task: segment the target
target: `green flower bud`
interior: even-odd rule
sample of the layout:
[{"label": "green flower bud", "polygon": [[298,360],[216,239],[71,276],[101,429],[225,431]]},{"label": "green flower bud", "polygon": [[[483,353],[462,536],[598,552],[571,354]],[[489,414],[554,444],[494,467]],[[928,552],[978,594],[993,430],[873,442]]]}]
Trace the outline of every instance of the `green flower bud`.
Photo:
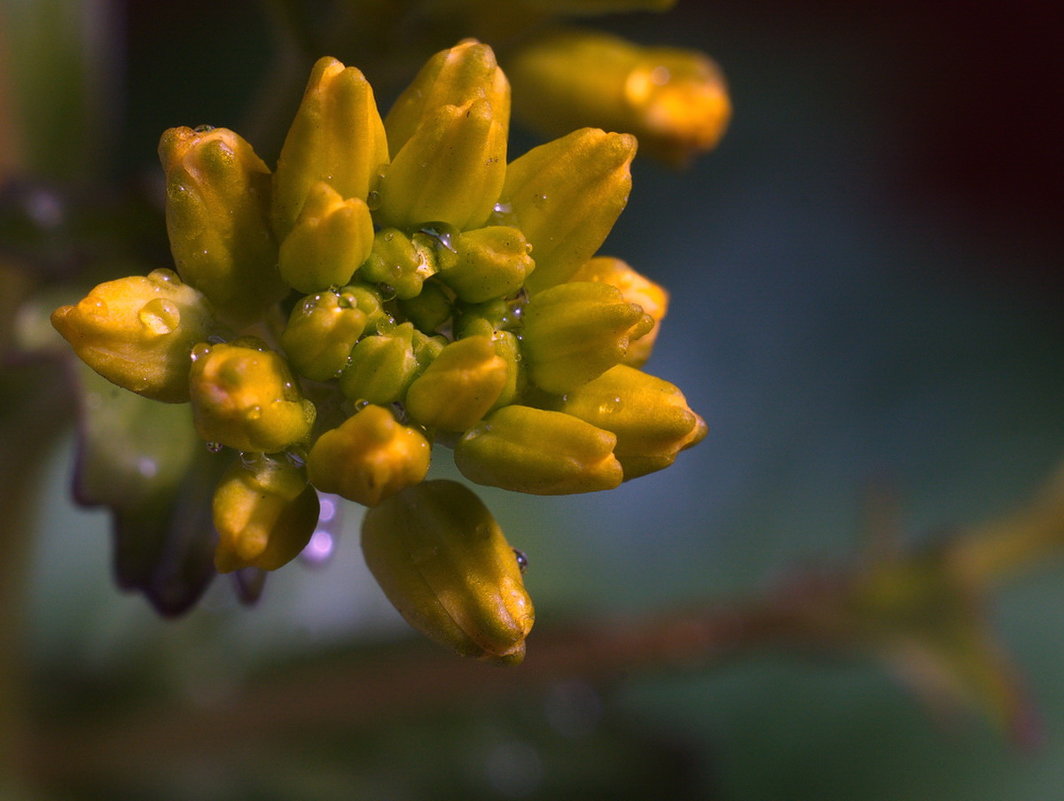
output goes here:
[{"label": "green flower bud", "polygon": [[439,331],[452,318],[454,295],[448,288],[437,279],[426,280],[419,294],[414,297],[402,300],[398,304],[403,316],[421,330],[427,332]]},{"label": "green flower bud", "polygon": [[509,296],[517,292],[535,267],[535,263],[529,254],[531,247],[520,230],[509,226],[492,226],[465,232],[452,238],[452,249],[441,248],[437,251],[441,280],[451,287],[460,299],[469,303],[481,303],[494,298]]},{"label": "green flower bud", "polygon": [[528,289],[535,292],[565,281],[598,250],[626,204],[631,186],[630,165],[636,151],[636,139],[629,134],[607,133],[599,129],[585,128],[530,150],[509,165],[500,199],[498,222],[517,226],[532,244],[537,269],[527,280]]},{"label": "green flower bud", "polygon": [[319,514],[319,500],[314,488],[308,485],[304,472],[287,461],[261,457],[251,461],[240,460],[226,472],[216,490],[213,499],[213,521],[220,538],[215,551],[215,567],[222,574],[250,566],[264,570],[274,570],[286,564],[298,555],[307,544],[315,528]]},{"label": "green flower bud", "polygon": [[626,365],[617,365],[594,380],[570,392],[556,403],[557,409],[615,434],[617,438],[614,454],[623,467],[625,481],[663,468],[673,464],[678,452],[698,443],[707,435],[708,429],[703,419],[689,408],[682,392],[673,384]]},{"label": "green flower bud", "polygon": [[525,301],[511,302],[498,298],[481,304],[463,304],[458,307],[455,325],[455,330],[459,338],[479,334],[491,335],[497,330],[511,330],[520,327]]},{"label": "green flower bud", "polygon": [[527,382],[526,374],[519,338],[512,332],[497,327],[505,323],[510,308],[506,303],[484,304],[475,309],[485,311],[486,316],[466,315],[461,322],[460,337],[485,336],[490,337],[496,353],[506,363],[506,381],[497,399],[489,411],[514,403],[523,395]]},{"label": "green flower bud", "polygon": [[532,297],[524,309],[523,349],[531,381],[548,392],[562,394],[593,379],[625,358],[630,340],[636,339],[653,329],[653,319],[636,304],[625,302],[619,290],[608,284],[597,282],[572,282],[554,286]]},{"label": "green flower bud", "polygon": [[393,288],[397,298],[405,300],[415,297],[421,292],[424,281],[436,273],[437,269],[435,252],[429,238],[415,233],[413,238],[394,228],[386,228],[377,232],[373,239],[370,253],[359,274],[361,280],[383,284]]},{"label": "green flower bud", "polygon": [[471,490],[453,481],[437,480],[414,485],[367,511],[362,524],[362,547],[367,565],[390,601],[411,625],[435,641],[464,655],[514,664],[523,661],[526,639],[534,623],[534,607],[524,587],[518,559],[490,512]]},{"label": "green flower bud", "polygon": [[669,297],[667,290],[640,274],[623,261],[613,257],[600,256],[589,260],[572,276],[571,281],[599,281],[617,288],[626,302],[637,304],[654,320],[654,326],[649,332],[630,342],[623,363],[635,367],[641,367],[649,358],[660,330],[661,322],[667,313]]},{"label": "green flower bud", "polygon": [[436,54],[427,62],[410,85],[397,99],[384,120],[392,156],[408,141],[424,118],[444,105],[461,106],[473,100],[484,99],[489,102],[495,118],[507,124],[510,113],[510,88],[507,79],[497,64],[494,53],[488,45],[469,39]]},{"label": "green flower bud", "polygon": [[242,451],[255,452],[277,452],[308,437],[316,415],[315,405],[303,397],[283,358],[275,352],[243,344],[211,344],[201,343],[192,350],[192,365],[189,377],[194,424],[201,438]]},{"label": "green flower bud", "polygon": [[58,307],[51,315],[52,325],[71,345],[76,354],[95,371],[115,384],[152,399],[170,402],[188,401],[189,356],[194,344],[207,339],[215,325],[209,306],[201,293],[183,282],[171,270],[159,269],[145,277],[133,276],[99,284],[78,305]]},{"label": "green flower bud", "polygon": [[403,323],[390,332],[365,337],[351,350],[349,364],[340,377],[339,386],[344,395],[355,401],[363,400],[382,405],[400,401],[417,373],[419,365],[414,353],[413,338],[415,330],[411,323]]},{"label": "green flower bud", "polygon": [[174,127],[163,134],[158,151],[166,176],[166,221],[174,262],[182,279],[204,293],[220,317],[240,328],[260,317],[265,309],[283,298],[288,290],[277,269],[277,247],[268,222],[270,171],[247,142],[230,130],[219,128],[207,130]]},{"label": "green flower bud", "polygon": [[488,101],[481,99],[459,106],[446,104],[427,115],[396,155],[381,182],[379,217],[385,225],[413,229],[431,222],[443,222],[462,230],[478,227],[487,220],[499,196],[506,173],[506,120],[496,114]]},{"label": "green flower bud", "polygon": [[279,267],[282,278],[292,287],[306,293],[346,284],[369,255],[374,239],[373,223],[369,209],[363,199],[352,197],[345,200],[325,182],[319,182],[311,188],[297,222],[282,243],[279,252]]},{"label": "green flower bud", "polygon": [[415,429],[398,423],[390,411],[380,406],[370,405],[350,417],[340,427],[323,433],[310,451],[307,466],[311,482],[321,491],[338,494],[348,499],[371,507],[400,491],[423,480],[429,468],[431,448],[427,439]]},{"label": "green flower bud", "polygon": [[507,364],[496,352],[491,338],[486,336],[475,336],[449,343],[420,376],[412,382],[406,394],[406,408],[412,419],[427,427],[451,431],[464,431],[481,419],[495,403],[507,383]]},{"label": "green flower bud", "polygon": [[300,301],[293,310],[281,338],[281,344],[293,369],[312,380],[323,381],[336,377],[347,365],[351,351],[367,327],[368,315],[360,308],[357,296],[348,288],[338,294],[327,291],[308,296]]},{"label": "green flower bud", "polygon": [[617,436],[568,414],[517,405],[510,405],[498,409],[464,435],[455,447],[454,460],[460,471],[473,482],[531,494],[547,495],[579,493],[611,489],[619,485],[623,477],[622,467],[612,453]]},{"label": "green flower bud", "polygon": [[278,238],[283,240],[295,224],[314,185],[321,181],[328,183],[343,199],[354,198],[366,200],[380,169],[388,160],[386,136],[370,85],[358,68],[347,67],[333,58],[323,57],[315,63],[298,110],[284,141],[273,182],[272,221]]}]

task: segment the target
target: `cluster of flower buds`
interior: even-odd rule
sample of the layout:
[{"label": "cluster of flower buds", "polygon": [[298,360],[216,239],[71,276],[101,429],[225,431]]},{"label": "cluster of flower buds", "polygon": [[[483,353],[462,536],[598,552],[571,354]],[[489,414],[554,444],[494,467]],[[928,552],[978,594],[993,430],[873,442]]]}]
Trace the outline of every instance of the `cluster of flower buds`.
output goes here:
[{"label": "cluster of flower buds", "polygon": [[560,494],[605,490],[673,463],[678,452],[702,440],[707,428],[674,385],[641,371],[668,303],[665,291],[618,259],[594,256],[627,202],[636,137],[585,127],[506,162],[511,89],[490,47],[470,39],[432,57],[383,120],[365,76],[329,57],[317,61],[273,172],[238,134],[221,128],[171,129],[158,148],[166,175],[166,221],[176,268],[100,284],[80,303],[55,310],[52,322],[83,360],[114,384],[163,402],[190,402],[196,432],[216,451],[237,451],[213,498],[217,571],[278,568],[298,554],[312,535],[318,515],[318,489],[371,507],[362,530],[367,561],[385,592],[411,623],[464,653],[518,662],[533,618],[516,557],[488,512],[470,491],[453,482],[425,482],[433,442],[452,446],[459,471],[474,482],[527,493]]}]

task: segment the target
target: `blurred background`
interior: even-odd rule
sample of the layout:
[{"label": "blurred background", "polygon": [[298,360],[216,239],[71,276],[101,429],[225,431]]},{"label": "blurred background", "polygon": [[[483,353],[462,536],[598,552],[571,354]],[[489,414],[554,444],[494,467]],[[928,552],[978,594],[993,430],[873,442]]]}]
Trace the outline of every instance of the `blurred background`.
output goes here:
[{"label": "blurred background", "polygon": [[[736,113],[721,146],[680,171],[637,160],[631,201],[604,248],[670,289],[673,302],[648,370],[679,385],[710,426],[710,436],[669,469],[597,495],[545,499],[482,491],[512,543],[526,552],[537,618],[525,667],[505,671],[453,657],[410,633],[364,568],[357,542],[360,512],[350,504],[332,556],[322,564],[295,563],[269,577],[256,605],[239,604],[228,582],[216,579],[196,609],[170,621],[112,583],[109,513],[70,501],[75,408],[60,359],[32,352],[40,314],[102,279],[169,265],[154,146],[165,127],[206,123],[240,130],[270,162],[307,73],[278,30],[298,6],[312,47],[334,3],[0,0],[0,270],[5,353],[0,402],[6,524],[0,530],[0,797],[16,799],[439,799],[640,798],[727,799],[1064,798],[1064,573],[1052,547],[985,598],[978,616],[1017,673],[1002,667],[1034,709],[995,719],[995,702],[974,694],[958,716],[942,718],[870,648],[786,648],[788,638],[749,632],[750,645],[655,661],[653,645],[622,654],[626,634],[701,610],[744,609],[826,576],[847,576],[861,563],[864,497],[894,497],[902,549],[918,549],[1021,507],[1064,457],[1064,295],[1061,130],[1050,125],[1064,88],[1059,69],[1060,12],[1051,2],[897,4],[684,2],[668,13],[611,15],[578,20],[644,43],[704,49],[725,69]],[[426,14],[414,38],[383,41],[364,60],[350,40],[331,54],[363,68],[385,106],[428,54],[461,36],[458,14]],[[514,155],[543,140],[522,129],[511,140]],[[442,451],[432,475],[456,475]],[[618,645],[588,655],[587,642]]]}]

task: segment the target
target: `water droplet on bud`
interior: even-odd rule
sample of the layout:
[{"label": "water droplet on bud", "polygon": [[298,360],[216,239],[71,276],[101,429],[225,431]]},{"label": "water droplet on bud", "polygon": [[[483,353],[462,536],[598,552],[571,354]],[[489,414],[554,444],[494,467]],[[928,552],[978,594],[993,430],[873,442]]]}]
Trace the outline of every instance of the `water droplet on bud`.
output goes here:
[{"label": "water droplet on bud", "polygon": [[192,361],[194,362],[208,355],[212,351],[212,346],[204,341],[193,346],[190,355]]}]

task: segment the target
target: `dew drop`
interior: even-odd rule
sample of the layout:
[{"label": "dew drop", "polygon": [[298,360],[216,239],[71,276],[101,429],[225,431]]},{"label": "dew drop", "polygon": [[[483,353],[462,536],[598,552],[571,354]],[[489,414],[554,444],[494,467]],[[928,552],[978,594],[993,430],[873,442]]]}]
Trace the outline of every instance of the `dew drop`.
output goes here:
[{"label": "dew drop", "polygon": [[205,342],[201,342],[192,347],[190,356],[192,361],[195,362],[209,354],[212,349],[212,345]]},{"label": "dew drop", "polygon": [[600,415],[605,416],[610,416],[620,411],[623,404],[621,397],[615,396],[601,402],[598,409]]},{"label": "dew drop", "polygon": [[366,204],[370,211],[375,211],[379,209],[381,205],[381,198],[379,190],[370,190],[366,199]]},{"label": "dew drop", "polygon": [[207,133],[214,130],[215,126],[206,124],[202,124],[193,128],[194,133]]},{"label": "dew drop", "polygon": [[220,453],[224,446],[220,442],[211,441],[206,443],[206,447],[209,452],[214,453]]},{"label": "dew drop", "polygon": [[180,324],[180,311],[176,304],[169,300],[162,298],[155,298],[144,305],[138,313],[138,318],[146,330],[154,335],[161,336],[172,333]]},{"label": "dew drop", "polygon": [[258,405],[254,405],[248,409],[246,413],[246,419],[250,421],[255,421],[261,418],[262,414],[262,408]]},{"label": "dew drop", "polygon": [[528,569],[529,561],[525,553],[519,549],[513,548],[513,550],[519,569],[522,574]]},{"label": "dew drop", "polygon": [[294,446],[284,453],[285,457],[289,463],[298,468],[302,468],[306,466],[307,455],[306,450],[300,446]]},{"label": "dew drop", "polygon": [[500,202],[496,202],[493,207],[493,211],[497,214],[510,214],[512,211],[512,204]]}]

